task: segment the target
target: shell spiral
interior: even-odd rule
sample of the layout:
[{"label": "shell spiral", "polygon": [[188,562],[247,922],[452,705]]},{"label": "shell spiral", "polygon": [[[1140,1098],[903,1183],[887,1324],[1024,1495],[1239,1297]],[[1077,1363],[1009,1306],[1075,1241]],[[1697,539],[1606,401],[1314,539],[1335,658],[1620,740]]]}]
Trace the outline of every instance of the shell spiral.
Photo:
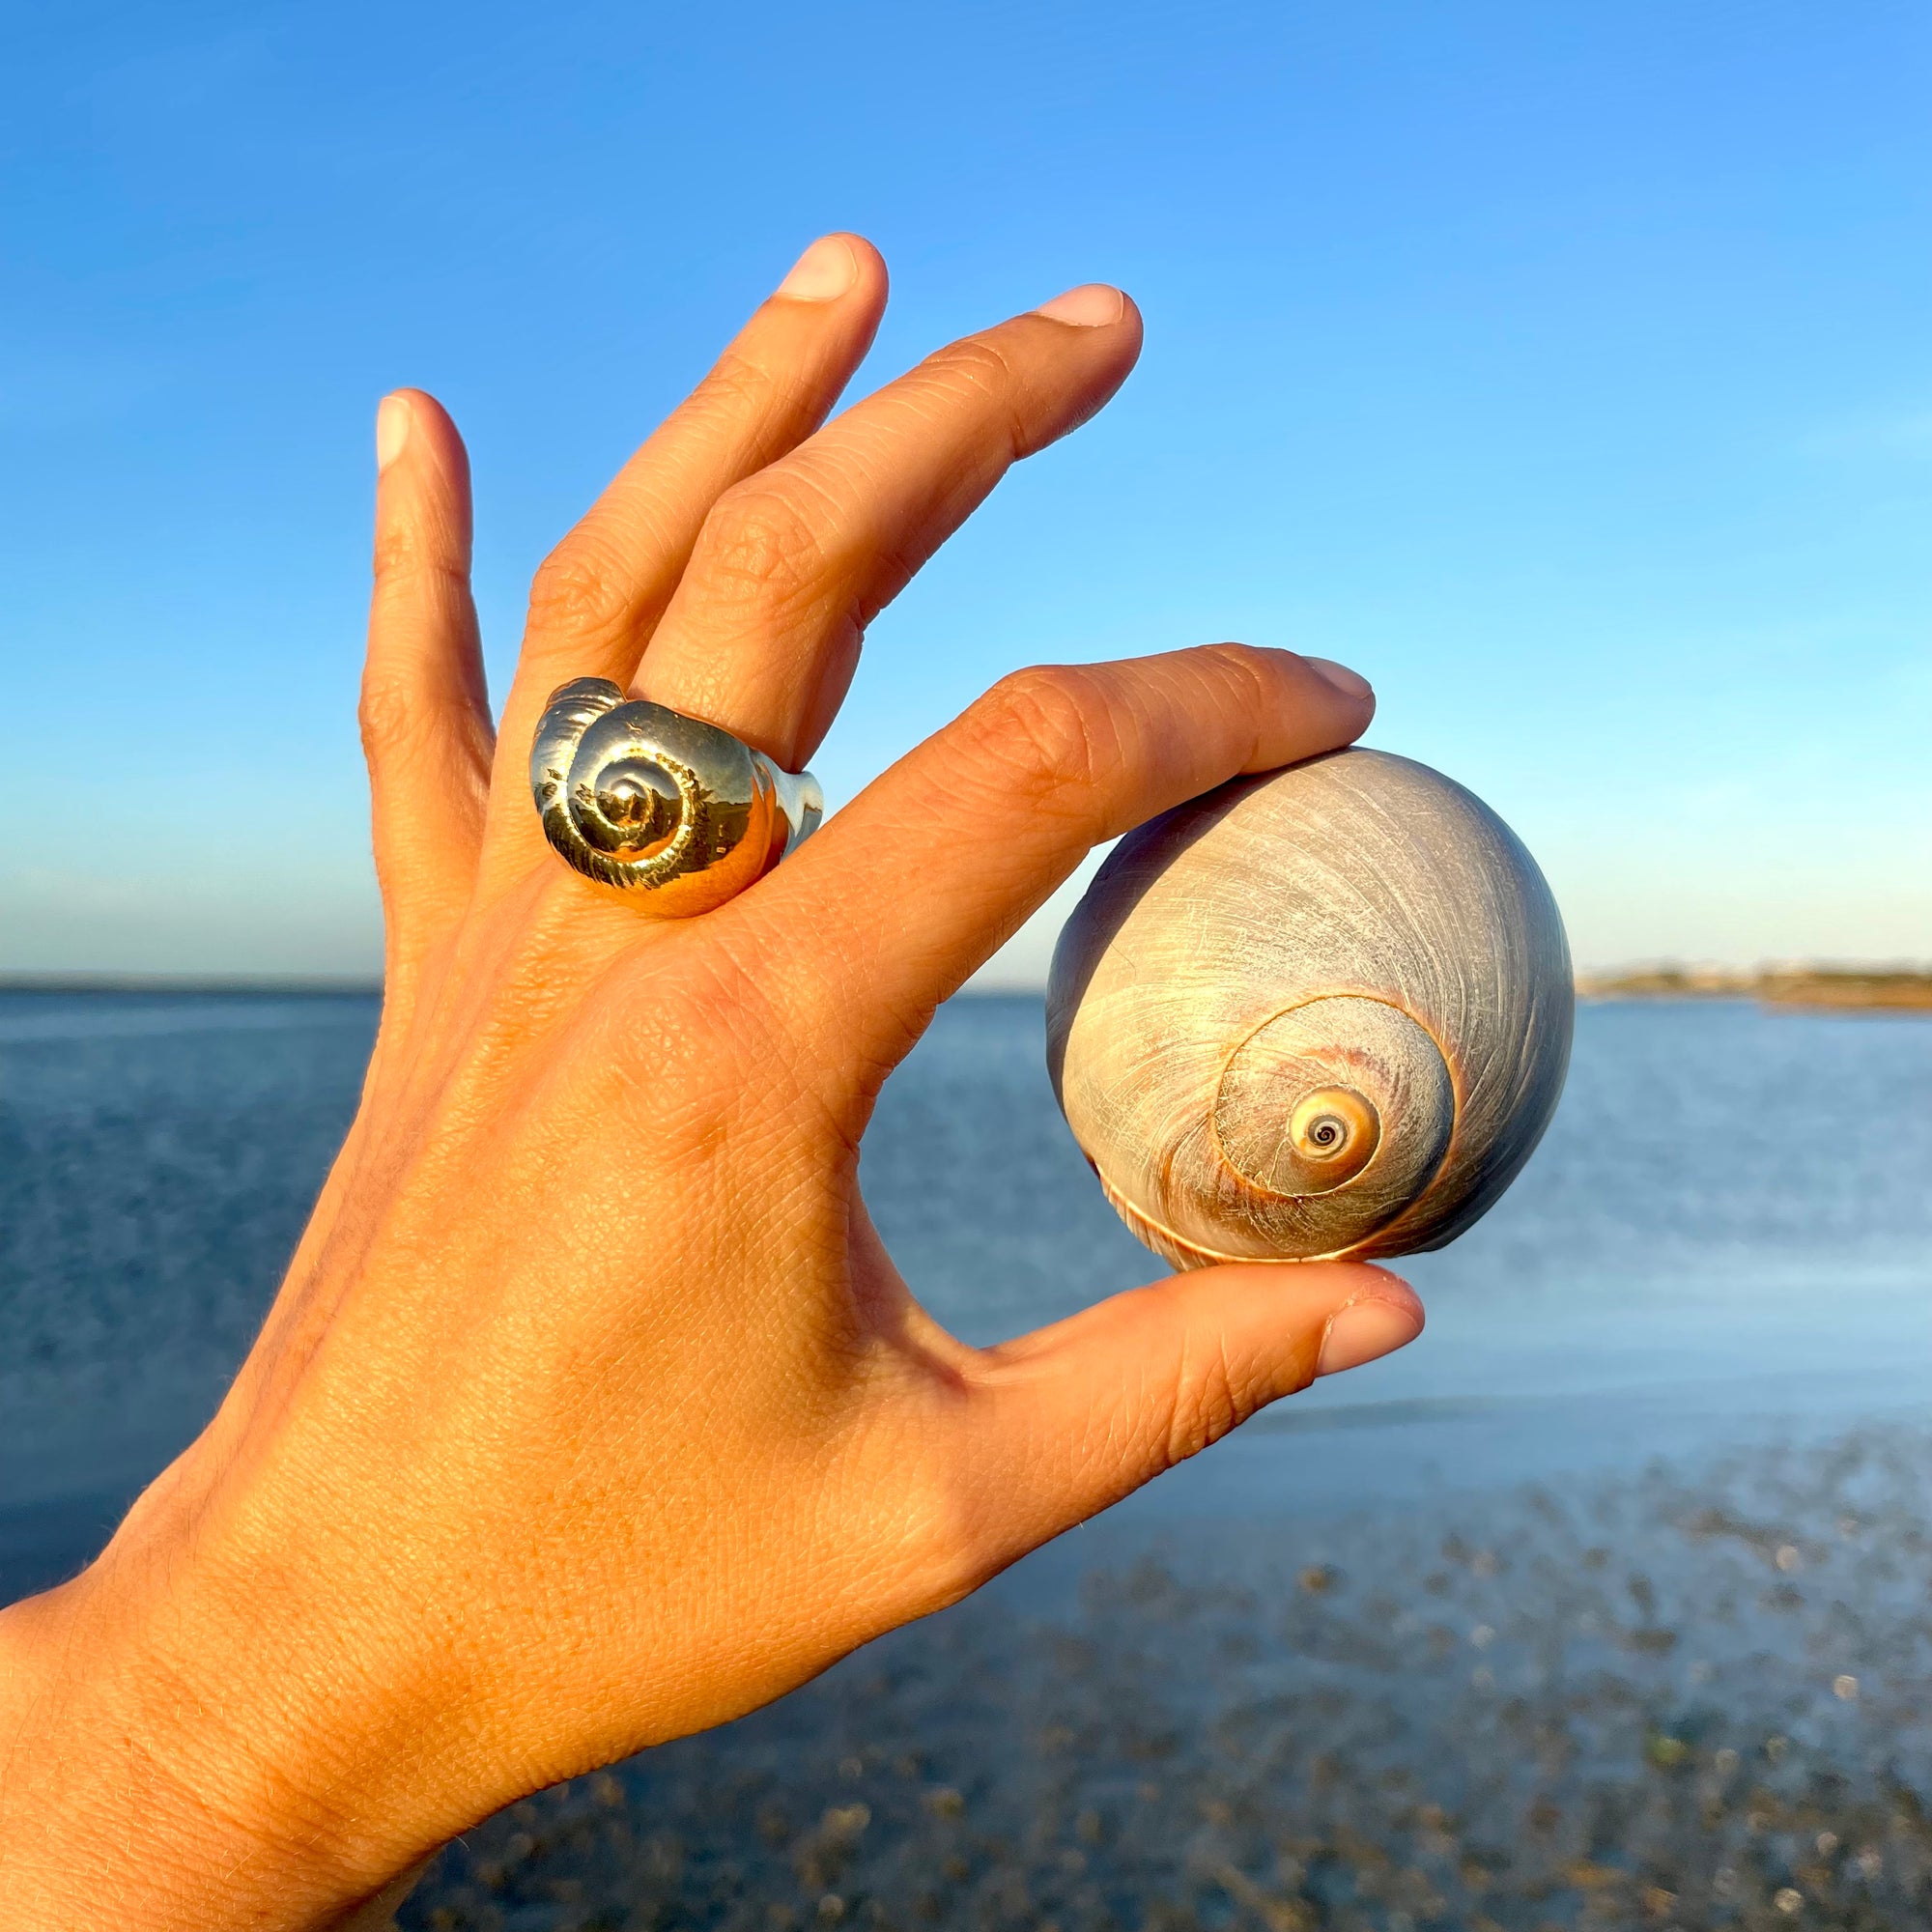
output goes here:
[{"label": "shell spiral", "polygon": [[1559,913],[1536,864],[1507,826],[1474,795],[1425,766],[1386,753],[1352,749],[1229,784],[1160,816],[1121,840],[1068,922],[1055,954],[1048,995],[1048,1065],[1065,1118],[1112,1203],[1140,1239],[1177,1264],[1398,1255],[1442,1245],[1471,1225],[1502,1194],[1539,1141],[1562,1092],[1574,1017],[1573,973]]},{"label": "shell spiral", "polygon": [[530,766],[532,793],[550,844],[577,870],[599,883],[649,895],[653,911],[679,918],[713,908],[745,889],[817,825],[824,806],[815,779],[786,774],[724,729],[645,700],[627,700],[610,680],[583,677],[554,692],[533,739]]}]

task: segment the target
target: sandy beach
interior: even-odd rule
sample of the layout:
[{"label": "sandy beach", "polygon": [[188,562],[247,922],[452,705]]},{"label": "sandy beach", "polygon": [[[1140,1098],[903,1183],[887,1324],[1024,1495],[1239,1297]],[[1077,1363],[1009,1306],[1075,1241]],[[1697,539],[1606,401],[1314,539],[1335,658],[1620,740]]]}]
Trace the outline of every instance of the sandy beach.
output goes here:
[{"label": "sandy beach", "polygon": [[531,1932],[693,1925],[786,1932],[811,1927],[1251,1927],[1257,1932],[1592,1927],[1903,1927],[1932,1912],[1932,1823],[1924,1811],[1932,1707],[1932,1435],[1895,1428],[1608,1481],[1527,1489],[1444,1521],[1438,1512],[1158,1539],[1123,1566],[1086,1569],[1072,1601],[1047,1609],[1009,1590],[884,1641],[774,1710],[517,1805],[445,1854],[400,1918],[435,1932]]}]

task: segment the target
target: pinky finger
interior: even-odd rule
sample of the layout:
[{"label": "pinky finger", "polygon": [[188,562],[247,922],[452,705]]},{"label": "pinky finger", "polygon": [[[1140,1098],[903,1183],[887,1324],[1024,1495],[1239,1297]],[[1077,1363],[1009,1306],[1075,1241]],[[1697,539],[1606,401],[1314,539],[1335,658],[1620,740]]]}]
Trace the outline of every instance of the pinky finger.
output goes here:
[{"label": "pinky finger", "polygon": [[467,450],[445,411],[425,392],[402,389],[384,398],[379,410],[375,576],[359,717],[371,782],[375,853],[385,916],[385,978],[391,1005],[406,997],[423,954],[459,918],[471,891],[480,842],[494,740],[470,584],[471,505]]}]

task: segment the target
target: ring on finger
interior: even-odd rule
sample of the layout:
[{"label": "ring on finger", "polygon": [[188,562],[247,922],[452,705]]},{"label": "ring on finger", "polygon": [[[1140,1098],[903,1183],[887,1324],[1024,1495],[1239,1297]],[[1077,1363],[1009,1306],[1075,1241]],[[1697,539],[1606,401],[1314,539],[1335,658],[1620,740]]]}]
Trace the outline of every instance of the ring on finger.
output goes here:
[{"label": "ring on finger", "polygon": [[753,883],[813,831],[823,816],[822,791],[810,772],[792,775],[723,728],[647,700],[626,700],[620,687],[606,678],[573,679],[552,695],[532,744],[530,777],[534,801],[551,846],[582,876],[635,896],[640,908],[662,917],[689,917],[719,906]]}]

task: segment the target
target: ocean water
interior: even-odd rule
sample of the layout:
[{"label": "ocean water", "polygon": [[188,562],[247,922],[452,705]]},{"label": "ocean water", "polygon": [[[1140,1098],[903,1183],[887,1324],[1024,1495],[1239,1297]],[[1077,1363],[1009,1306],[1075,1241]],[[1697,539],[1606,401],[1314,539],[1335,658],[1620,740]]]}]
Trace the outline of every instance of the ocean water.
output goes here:
[{"label": "ocean water", "polygon": [[[448,1847],[398,1917],[406,1932],[588,1932],[687,1926],[752,1932],[974,1928],[974,1932],[1531,1932],[1804,1925],[1859,1931],[1932,1921],[1932,1019],[1781,1013],[1711,1004],[1586,1006],[1565,1101],[1544,1146],[1504,1202],[1454,1247],[1405,1264],[1430,1308],[1428,1332],[1398,1356],[1307,1390],[945,1615],[891,1635],[766,1711],[513,1805]],[[369,999],[0,995],[0,1597],[48,1583],[87,1558],[139,1485],[193,1435],[250,1341],[354,1105],[377,1013]],[[867,1201],[903,1271],[940,1318],[979,1342],[1015,1333],[1161,1272],[1116,1222],[1061,1123],[1045,1079],[1037,1001],[958,999],[887,1088],[863,1158]]]},{"label": "ocean water", "polygon": [[[1167,1517],[1351,1511],[1832,1430],[1868,1420],[1932,1414],[1932,1020],[1762,1011],[1742,1002],[1585,1006],[1567,1092],[1551,1132],[1510,1195],[1460,1243],[1405,1264],[1431,1311],[1427,1334],[1396,1357],[1307,1391],[1149,1492],[1119,1519],[1122,1534]],[[84,1559],[130,1494],[200,1427],[248,1345],[354,1107],[377,1014],[370,998],[68,994],[0,993],[0,1588],[17,1593]],[[1024,997],[956,999],[888,1087],[864,1152],[863,1183],[877,1223],[914,1288],[941,1319],[974,1342],[1013,1334],[1162,1272],[1108,1210],[1059,1117],[1043,1071],[1041,1008]]]}]

